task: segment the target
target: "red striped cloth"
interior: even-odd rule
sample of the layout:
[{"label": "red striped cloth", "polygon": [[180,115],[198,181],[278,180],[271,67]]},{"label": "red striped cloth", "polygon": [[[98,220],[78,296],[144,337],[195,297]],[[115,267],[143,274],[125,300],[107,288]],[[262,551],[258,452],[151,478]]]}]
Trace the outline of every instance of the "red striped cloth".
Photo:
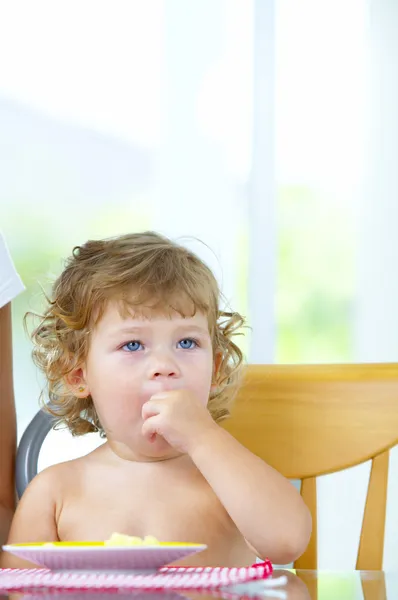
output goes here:
[{"label": "red striped cloth", "polygon": [[85,590],[108,591],[132,590],[136,589],[152,591],[163,590],[193,590],[216,589],[226,586],[270,578],[272,571],[272,564],[268,561],[247,567],[238,568],[218,567],[165,567],[155,573],[137,575],[133,573],[106,572],[53,571],[46,569],[0,569],[0,590],[9,592],[42,590],[53,591],[80,591]]}]

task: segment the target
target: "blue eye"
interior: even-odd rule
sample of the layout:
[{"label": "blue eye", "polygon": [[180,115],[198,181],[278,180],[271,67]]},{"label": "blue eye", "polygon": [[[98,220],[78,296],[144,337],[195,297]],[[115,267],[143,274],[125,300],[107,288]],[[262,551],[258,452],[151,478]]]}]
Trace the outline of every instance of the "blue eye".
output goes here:
[{"label": "blue eye", "polygon": [[140,342],[136,341],[130,341],[123,346],[122,349],[127,351],[130,352],[135,352],[141,349],[142,349],[142,345]]},{"label": "blue eye", "polygon": [[182,349],[192,349],[196,347],[197,347],[197,343],[195,340],[188,338],[181,340],[178,342],[178,346]]}]

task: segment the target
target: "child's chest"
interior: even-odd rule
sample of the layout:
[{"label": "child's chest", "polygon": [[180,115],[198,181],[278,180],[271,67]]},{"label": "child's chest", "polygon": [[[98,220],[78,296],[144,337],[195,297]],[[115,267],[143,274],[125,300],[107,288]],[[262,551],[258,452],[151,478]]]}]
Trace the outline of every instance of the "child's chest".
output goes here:
[{"label": "child's chest", "polygon": [[65,499],[57,516],[58,534],[61,540],[106,540],[115,532],[141,537],[152,535],[162,541],[176,541],[201,542],[213,547],[225,544],[235,543],[241,537],[234,524],[213,491],[201,475],[191,473],[184,477],[171,471],[156,477],[145,476],[132,478],[114,476],[101,481],[85,482]]}]

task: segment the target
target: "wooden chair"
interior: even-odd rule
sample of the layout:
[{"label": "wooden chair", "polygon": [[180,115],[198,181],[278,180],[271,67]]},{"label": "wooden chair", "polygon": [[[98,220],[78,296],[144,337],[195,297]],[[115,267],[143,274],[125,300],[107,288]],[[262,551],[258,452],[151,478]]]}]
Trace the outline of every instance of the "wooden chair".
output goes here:
[{"label": "wooden chair", "polygon": [[398,364],[321,365],[251,365],[246,368],[245,377],[230,418],[223,426],[245,446],[288,478],[302,480],[301,494],[312,513],[313,533],[307,550],[293,566],[297,569],[317,569],[317,524],[316,477],[342,470],[372,459],[372,466],[355,569],[364,570],[382,570],[389,454],[389,450],[398,443]]}]

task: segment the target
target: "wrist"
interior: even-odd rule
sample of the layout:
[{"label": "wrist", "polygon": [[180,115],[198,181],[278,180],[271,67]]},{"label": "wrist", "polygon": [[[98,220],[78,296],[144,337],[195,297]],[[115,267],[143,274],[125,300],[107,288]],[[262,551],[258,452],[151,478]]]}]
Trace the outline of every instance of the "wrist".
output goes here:
[{"label": "wrist", "polygon": [[200,461],[201,457],[209,454],[213,454],[219,444],[222,444],[226,433],[219,425],[213,421],[209,425],[191,439],[189,444],[188,453],[194,463]]}]

